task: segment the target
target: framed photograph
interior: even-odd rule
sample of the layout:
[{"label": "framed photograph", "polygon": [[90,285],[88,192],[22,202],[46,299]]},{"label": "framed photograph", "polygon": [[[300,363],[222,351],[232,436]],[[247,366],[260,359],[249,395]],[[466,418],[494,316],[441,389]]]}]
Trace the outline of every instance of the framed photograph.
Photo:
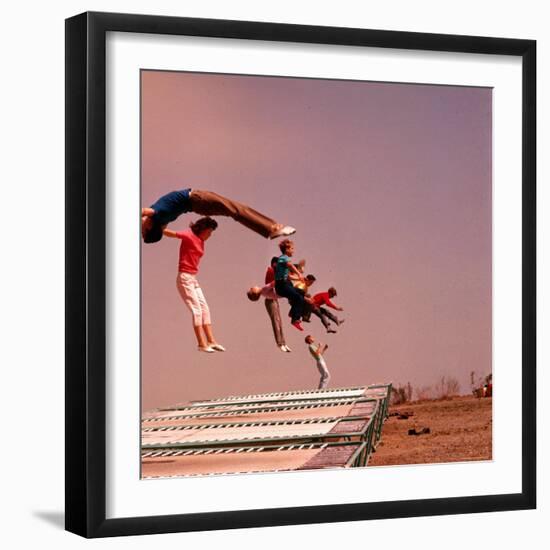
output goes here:
[{"label": "framed photograph", "polygon": [[526,509],[536,507],[535,326],[536,42],[529,40],[104,13],[83,13],[66,22],[66,529],[85,538]]}]

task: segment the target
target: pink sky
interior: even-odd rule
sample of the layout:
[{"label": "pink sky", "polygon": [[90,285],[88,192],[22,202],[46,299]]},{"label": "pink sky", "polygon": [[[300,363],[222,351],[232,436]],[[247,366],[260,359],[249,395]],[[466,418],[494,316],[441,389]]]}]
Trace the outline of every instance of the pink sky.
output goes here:
[{"label": "pink sky", "polygon": [[[469,372],[485,375],[491,371],[491,160],[492,90],[477,88],[199,74],[148,71],[142,73],[142,204],[147,207],[165,192],[188,187],[211,190],[244,202],[280,221],[297,227],[295,260],[307,259],[306,272],[317,276],[314,292],[336,286],[346,321],[337,334],[327,335],[315,316],[302,334],[286,323],[287,301],[281,300],[286,339],[293,353],[282,353],[276,346],[263,302],[250,303],[244,293],[249,286],[261,283],[270,258],[278,253],[277,241],[266,240],[228,218],[218,218],[219,228],[208,241],[198,277],[212,311],[214,333],[228,352],[209,355],[197,353],[190,314],[176,291],[179,240],[168,239],[142,248],[142,409],[231,394],[293,390],[317,387],[319,374],[303,340],[308,333],[330,345],[326,357],[333,387],[394,381],[419,386],[432,385],[443,375],[457,378],[464,392],[469,391]],[[172,229],[185,229],[196,216],[188,213],[172,224]]]}]

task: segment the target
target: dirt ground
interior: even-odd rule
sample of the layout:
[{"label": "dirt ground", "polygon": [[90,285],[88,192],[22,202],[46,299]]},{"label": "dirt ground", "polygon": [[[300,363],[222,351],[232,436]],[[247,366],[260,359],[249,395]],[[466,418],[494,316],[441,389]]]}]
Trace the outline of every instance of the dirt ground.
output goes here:
[{"label": "dirt ground", "polygon": [[[368,465],[375,466],[486,460],[492,459],[492,398],[477,398],[470,395],[440,400],[420,401],[389,407],[390,416],[383,427],[381,440]],[[430,432],[419,435],[408,435],[409,430],[414,429],[418,432],[425,428],[429,428]],[[399,417],[408,415],[408,419]]]}]

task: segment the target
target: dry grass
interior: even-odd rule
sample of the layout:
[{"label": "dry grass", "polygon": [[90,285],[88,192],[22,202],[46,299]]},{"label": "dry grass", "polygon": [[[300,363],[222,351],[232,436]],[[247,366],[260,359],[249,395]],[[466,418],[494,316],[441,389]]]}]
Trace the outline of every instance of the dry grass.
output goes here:
[{"label": "dry grass", "polygon": [[[390,413],[413,413],[407,419],[401,419],[397,416],[390,416],[384,425],[381,441],[368,466],[396,465],[483,460],[490,460],[492,456],[492,398],[479,399],[472,396],[461,396],[435,400],[424,400],[390,407]],[[414,428],[419,430],[429,427],[431,433],[415,436],[408,435],[408,430]]]}]

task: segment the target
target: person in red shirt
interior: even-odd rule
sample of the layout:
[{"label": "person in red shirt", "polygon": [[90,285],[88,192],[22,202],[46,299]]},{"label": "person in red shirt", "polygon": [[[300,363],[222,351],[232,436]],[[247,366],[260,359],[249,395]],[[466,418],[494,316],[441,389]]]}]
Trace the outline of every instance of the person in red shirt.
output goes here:
[{"label": "person in red shirt", "polygon": [[166,237],[176,238],[181,240],[177,281],[177,288],[180,295],[192,314],[193,326],[198,345],[198,351],[210,353],[217,351],[225,351],[224,347],[215,340],[212,330],[210,311],[202,290],[196,278],[199,268],[199,264],[204,252],[204,242],[208,240],[218,225],[216,221],[209,217],[203,217],[190,224],[190,229],[182,232],[177,232],[166,229],[162,230]]},{"label": "person in red shirt", "polygon": [[330,287],[327,292],[322,292],[314,295],[311,301],[311,309],[314,314],[319,317],[328,333],[336,333],[337,331],[330,326],[329,319],[334,322],[338,326],[344,322],[344,319],[339,319],[331,312],[327,309],[321,306],[325,305],[337,311],[343,311],[343,308],[336,305],[330,300],[338,295],[335,287]]}]

